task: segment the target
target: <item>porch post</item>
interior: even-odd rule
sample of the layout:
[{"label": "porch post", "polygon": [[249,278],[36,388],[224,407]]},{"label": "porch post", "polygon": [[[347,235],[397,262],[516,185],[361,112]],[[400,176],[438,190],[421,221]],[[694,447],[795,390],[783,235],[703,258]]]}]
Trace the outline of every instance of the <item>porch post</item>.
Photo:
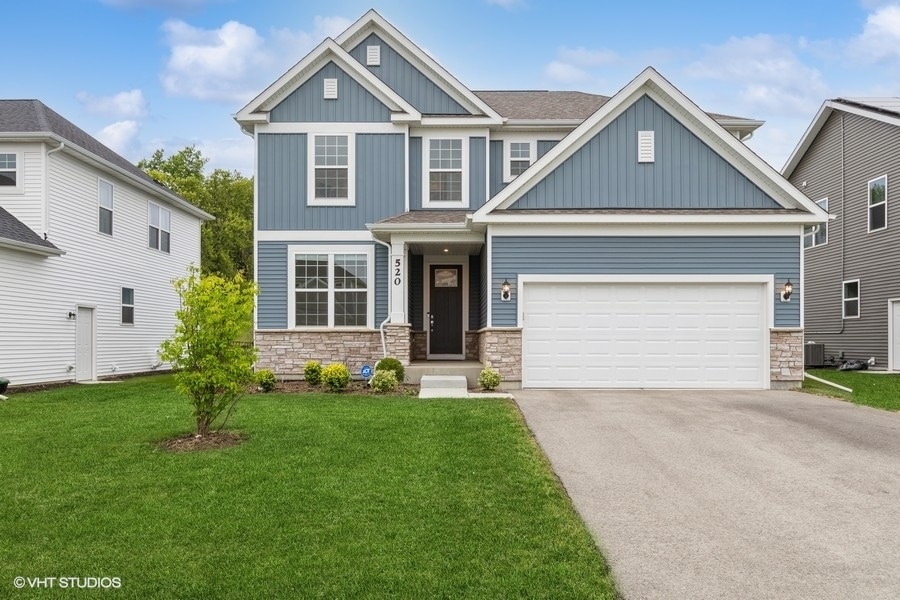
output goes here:
[{"label": "porch post", "polygon": [[391,307],[390,320],[391,324],[404,324],[408,323],[406,307],[408,295],[408,275],[406,265],[406,245],[404,241],[391,239],[391,251],[389,259],[390,269],[390,282],[389,280]]}]

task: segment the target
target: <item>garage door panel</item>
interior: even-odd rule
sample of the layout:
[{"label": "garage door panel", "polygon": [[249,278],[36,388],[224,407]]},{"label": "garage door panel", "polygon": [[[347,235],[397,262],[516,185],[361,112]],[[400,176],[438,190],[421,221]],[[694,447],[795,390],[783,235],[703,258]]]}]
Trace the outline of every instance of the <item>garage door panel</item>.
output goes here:
[{"label": "garage door panel", "polygon": [[766,319],[764,286],[760,284],[656,283],[614,283],[556,284],[527,282],[524,287],[523,302],[525,317],[523,332],[523,384],[530,387],[559,387],[766,388],[768,359],[765,345]]}]

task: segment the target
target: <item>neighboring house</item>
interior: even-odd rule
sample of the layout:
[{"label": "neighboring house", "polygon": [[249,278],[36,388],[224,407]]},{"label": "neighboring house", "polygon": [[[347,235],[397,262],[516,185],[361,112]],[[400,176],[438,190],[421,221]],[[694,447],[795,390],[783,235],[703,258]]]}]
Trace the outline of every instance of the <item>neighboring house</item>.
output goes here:
[{"label": "neighboring house", "polygon": [[806,341],[824,344],[824,355],[838,363],[844,360],[874,360],[873,369],[900,370],[900,222],[896,221],[900,205],[900,97],[883,98],[856,98],[828,100],[822,106],[783,169],[784,176],[832,215],[833,220],[817,227],[808,227],[804,237],[807,293],[805,297]]},{"label": "neighboring house", "polygon": [[171,281],[185,274],[188,265],[200,262],[200,223],[212,217],[155,182],[135,166],[37,100],[0,100],[0,325],[0,376],[9,378],[13,385],[75,380],[80,381],[150,370],[160,366],[156,352],[161,342],[173,333],[179,301]]},{"label": "neighboring house", "polygon": [[[532,387],[753,388],[793,385],[802,379],[801,280],[802,227],[824,222],[826,214],[741,143],[761,122],[705,113],[655,71],[648,68],[612,98],[574,92],[509,91],[472,92],[373,10],[334,40],[327,39],[235,115],[238,122],[256,141],[257,161],[255,235],[259,295],[255,335],[261,365],[285,376],[299,376],[307,359],[346,361],[354,372],[388,353],[405,362],[472,359],[498,367],[508,384]],[[790,279],[794,295],[783,302],[779,294]]]}]

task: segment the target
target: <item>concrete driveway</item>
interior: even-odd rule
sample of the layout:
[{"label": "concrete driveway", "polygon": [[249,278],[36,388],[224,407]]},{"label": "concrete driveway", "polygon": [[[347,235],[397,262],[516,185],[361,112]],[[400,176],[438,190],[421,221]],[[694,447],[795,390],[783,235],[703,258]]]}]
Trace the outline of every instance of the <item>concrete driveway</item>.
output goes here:
[{"label": "concrete driveway", "polygon": [[526,420],[610,564],[619,589],[627,599],[775,598],[794,599],[900,599],[900,415],[795,392],[522,391],[514,393]]}]

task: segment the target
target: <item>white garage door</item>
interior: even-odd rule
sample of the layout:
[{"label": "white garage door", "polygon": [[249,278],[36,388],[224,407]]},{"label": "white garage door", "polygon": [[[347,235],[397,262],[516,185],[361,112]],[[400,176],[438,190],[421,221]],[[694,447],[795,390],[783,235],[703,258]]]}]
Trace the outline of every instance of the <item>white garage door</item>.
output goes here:
[{"label": "white garage door", "polygon": [[757,283],[545,283],[525,282],[523,289],[523,387],[612,388],[768,388],[768,360],[765,286]]}]

